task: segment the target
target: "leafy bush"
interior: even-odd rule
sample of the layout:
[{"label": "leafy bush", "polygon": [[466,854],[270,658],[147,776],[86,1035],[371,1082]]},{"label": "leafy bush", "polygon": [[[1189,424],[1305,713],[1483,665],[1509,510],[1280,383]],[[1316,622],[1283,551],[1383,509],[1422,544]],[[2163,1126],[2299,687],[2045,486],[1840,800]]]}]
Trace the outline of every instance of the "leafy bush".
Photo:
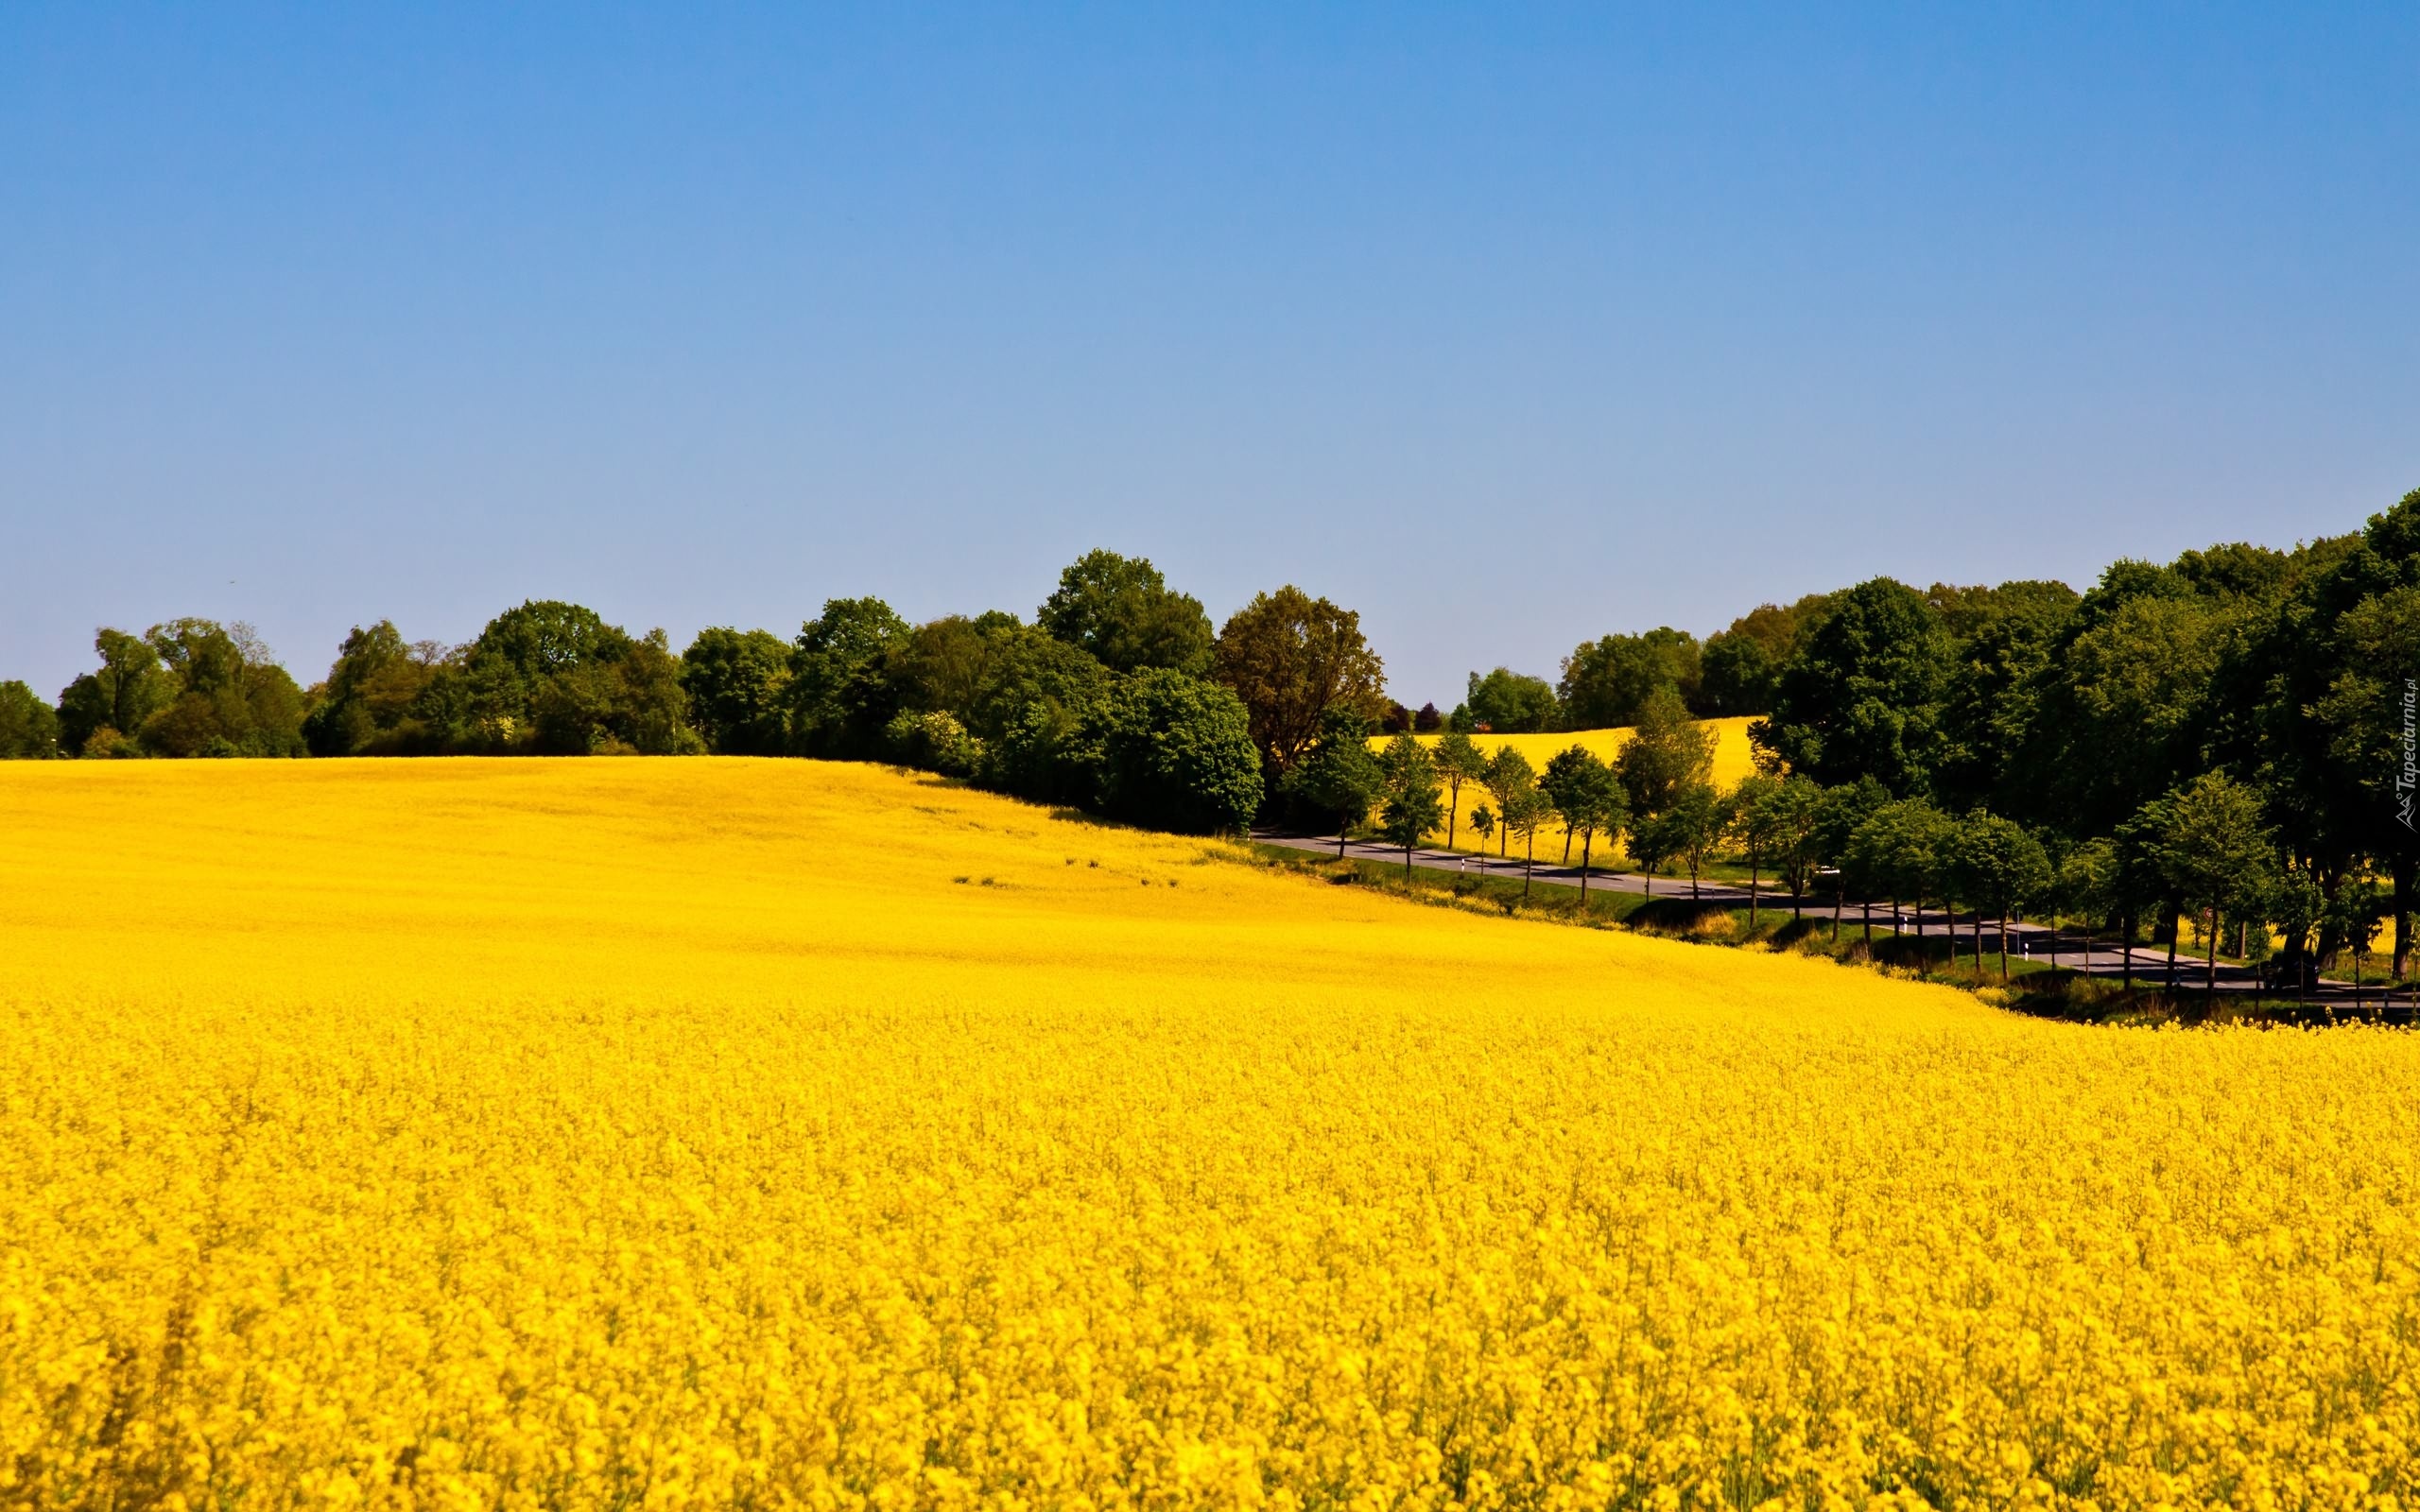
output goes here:
[{"label": "leafy bush", "polygon": [[950,776],[966,777],[975,775],[984,763],[984,742],[969,733],[956,717],[944,712],[900,713],[886,727],[885,741],[894,759],[903,764]]}]

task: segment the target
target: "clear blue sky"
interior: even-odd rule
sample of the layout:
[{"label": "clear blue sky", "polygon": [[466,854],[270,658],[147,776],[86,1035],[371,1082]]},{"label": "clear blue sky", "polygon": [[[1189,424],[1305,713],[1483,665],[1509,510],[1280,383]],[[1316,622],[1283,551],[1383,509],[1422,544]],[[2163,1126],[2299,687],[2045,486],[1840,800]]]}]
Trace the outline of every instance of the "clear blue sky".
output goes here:
[{"label": "clear blue sky", "polygon": [[1753,605],[1888,572],[1915,583],[2092,575],[2111,557],[2341,532],[2420,483],[2420,5],[1896,7],[1127,6],[1088,8],[9,5],[0,9],[0,672],[51,693],[88,663],[92,628],[193,613],[251,621],[308,682],[351,624],[390,615],[409,636],[459,640],[524,596],[575,597],[632,627],[796,626],[828,596],[879,593],[911,617],[1036,605],[1067,559],[1096,544],[1150,557],[1218,616],[1289,580],[1360,610],[1403,699],[1455,701],[1464,671],[1503,662],[1547,675],[1580,639],[1668,623],[1705,633]]}]

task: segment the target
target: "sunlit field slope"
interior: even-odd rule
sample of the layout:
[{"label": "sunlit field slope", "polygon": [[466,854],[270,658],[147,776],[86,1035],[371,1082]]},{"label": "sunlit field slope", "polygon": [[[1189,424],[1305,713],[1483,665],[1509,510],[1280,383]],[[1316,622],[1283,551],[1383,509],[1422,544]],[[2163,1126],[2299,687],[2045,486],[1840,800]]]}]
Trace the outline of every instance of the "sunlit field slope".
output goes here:
[{"label": "sunlit field slope", "polygon": [[2086,1031],[2011,1019],[1954,994],[1815,962],[1463,915],[1212,859],[1207,843],[1109,831],[891,772],[798,762],[600,761],[0,764],[0,1504],[14,1506],[1313,1506],[2378,1505],[2415,1495],[2420,1045],[2400,1033]]},{"label": "sunlit field slope", "polygon": [[[1492,756],[1501,748],[1518,749],[1540,773],[1554,755],[1577,744],[1608,763],[1616,759],[1633,734],[1628,726],[1572,732],[1501,735],[1480,734],[1471,737],[1483,754]],[[1728,788],[1754,770],[1754,750],[1747,737],[1748,716],[1705,721],[1717,735],[1711,778],[1719,787]],[[1479,847],[1467,823],[1473,808],[1493,802],[1483,788],[1466,782],[1458,796],[1452,839],[1456,850],[1477,850]],[[1563,826],[1550,820],[1539,829],[1535,845],[1539,860],[1561,860],[1565,837]],[[1607,863],[1620,858],[1618,845],[1609,850],[1600,844],[1595,859]],[[1509,838],[1500,835],[1487,846],[1489,852],[1519,853],[1508,848]],[[1373,737],[1372,747],[1382,750],[1391,737]],[[1432,747],[1441,735],[1424,735],[1414,737]],[[1443,830],[1433,837],[1441,846],[1449,835]]]}]

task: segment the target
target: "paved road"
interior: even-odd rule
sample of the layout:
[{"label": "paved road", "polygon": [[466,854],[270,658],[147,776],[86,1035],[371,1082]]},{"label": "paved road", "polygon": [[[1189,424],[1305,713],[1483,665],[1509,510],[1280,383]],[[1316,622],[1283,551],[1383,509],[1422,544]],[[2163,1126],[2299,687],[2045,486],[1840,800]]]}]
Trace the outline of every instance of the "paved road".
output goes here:
[{"label": "paved road", "polygon": [[[2082,936],[2024,920],[2010,924],[2011,956],[2048,962],[2098,976],[2123,976],[2127,962],[2113,941],[2097,941],[2087,951]],[[1954,921],[1962,951],[1971,948],[1975,918],[1933,910],[1900,909],[1895,917],[1888,906],[1877,906],[1873,913],[1874,932],[1938,935]],[[1411,865],[1421,869],[1516,880],[1522,876],[1523,861],[1431,849],[1414,849]],[[1689,879],[1607,871],[1590,868],[1588,888],[1692,901]],[[1258,843],[1336,856],[1338,839],[1257,830],[1252,836]],[[2132,947],[2134,978],[2141,985],[2158,985],[2166,979],[2167,948]],[[1743,885],[1707,882],[1700,884],[1694,901],[1711,905],[1747,906],[1751,892]],[[1405,860],[1403,849],[1368,842],[1348,842],[1345,856],[1401,867]],[[1531,878],[1535,885],[1578,888],[1580,868],[1539,862]],[[2214,984],[2219,991],[2248,992],[2263,986],[2249,969],[2221,965]],[[2204,972],[2197,960],[2180,954],[2176,963],[2179,988],[2201,989]],[[2309,993],[2312,1002],[2350,1005],[2354,996],[2351,985],[2329,983]],[[1757,889],[1764,908],[1789,909],[1789,896],[1769,883]],[[1840,915],[1842,932],[1865,928],[1862,911],[1852,903]],[[1985,954],[1997,952],[1996,924],[1982,920]],[[1829,920],[1832,909],[1808,896],[1806,916]],[[2372,984],[2362,993],[2364,1004],[2377,1004],[2379,990]]]}]

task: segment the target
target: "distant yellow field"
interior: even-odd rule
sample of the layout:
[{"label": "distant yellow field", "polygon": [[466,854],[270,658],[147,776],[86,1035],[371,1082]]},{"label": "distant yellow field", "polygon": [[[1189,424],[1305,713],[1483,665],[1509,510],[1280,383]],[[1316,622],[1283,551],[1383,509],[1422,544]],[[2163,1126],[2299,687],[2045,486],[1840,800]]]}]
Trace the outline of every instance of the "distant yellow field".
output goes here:
[{"label": "distant yellow field", "polygon": [[[1540,772],[1553,756],[1577,743],[1603,760],[1614,760],[1632,736],[1631,729],[1622,727],[1576,732],[1473,736],[1474,741],[1487,755],[1507,747],[1518,749]],[[1747,738],[1749,716],[1705,721],[1718,731],[1712,780],[1720,787],[1729,787],[1754,770],[1754,750]],[[1474,807],[1490,802],[1484,791],[1465,783],[1456,800],[1456,818],[1451,833],[1456,850],[1474,850],[1478,847],[1468,832],[1468,817]],[[1561,826],[1550,821],[1538,832],[1536,846],[1539,860],[1561,859],[1565,836]],[[1623,860],[1618,848],[1598,847],[1597,859],[1614,864]],[[1501,836],[1487,849],[1495,854],[1507,842]],[[1433,746],[1441,735],[1418,735],[1423,744]],[[1373,737],[1373,748],[1382,748],[1391,737]],[[1431,839],[1442,847],[1448,833],[1442,830]]]},{"label": "distant yellow field", "polygon": [[0,765],[0,1505],[110,1507],[2356,1507],[2409,1504],[2420,1484],[2420,1041],[2405,1033],[2091,1031],[2002,1015],[1959,994],[1818,962],[1455,913],[1248,866],[1212,844],[1094,826],[894,771],[798,762],[605,760]]}]

